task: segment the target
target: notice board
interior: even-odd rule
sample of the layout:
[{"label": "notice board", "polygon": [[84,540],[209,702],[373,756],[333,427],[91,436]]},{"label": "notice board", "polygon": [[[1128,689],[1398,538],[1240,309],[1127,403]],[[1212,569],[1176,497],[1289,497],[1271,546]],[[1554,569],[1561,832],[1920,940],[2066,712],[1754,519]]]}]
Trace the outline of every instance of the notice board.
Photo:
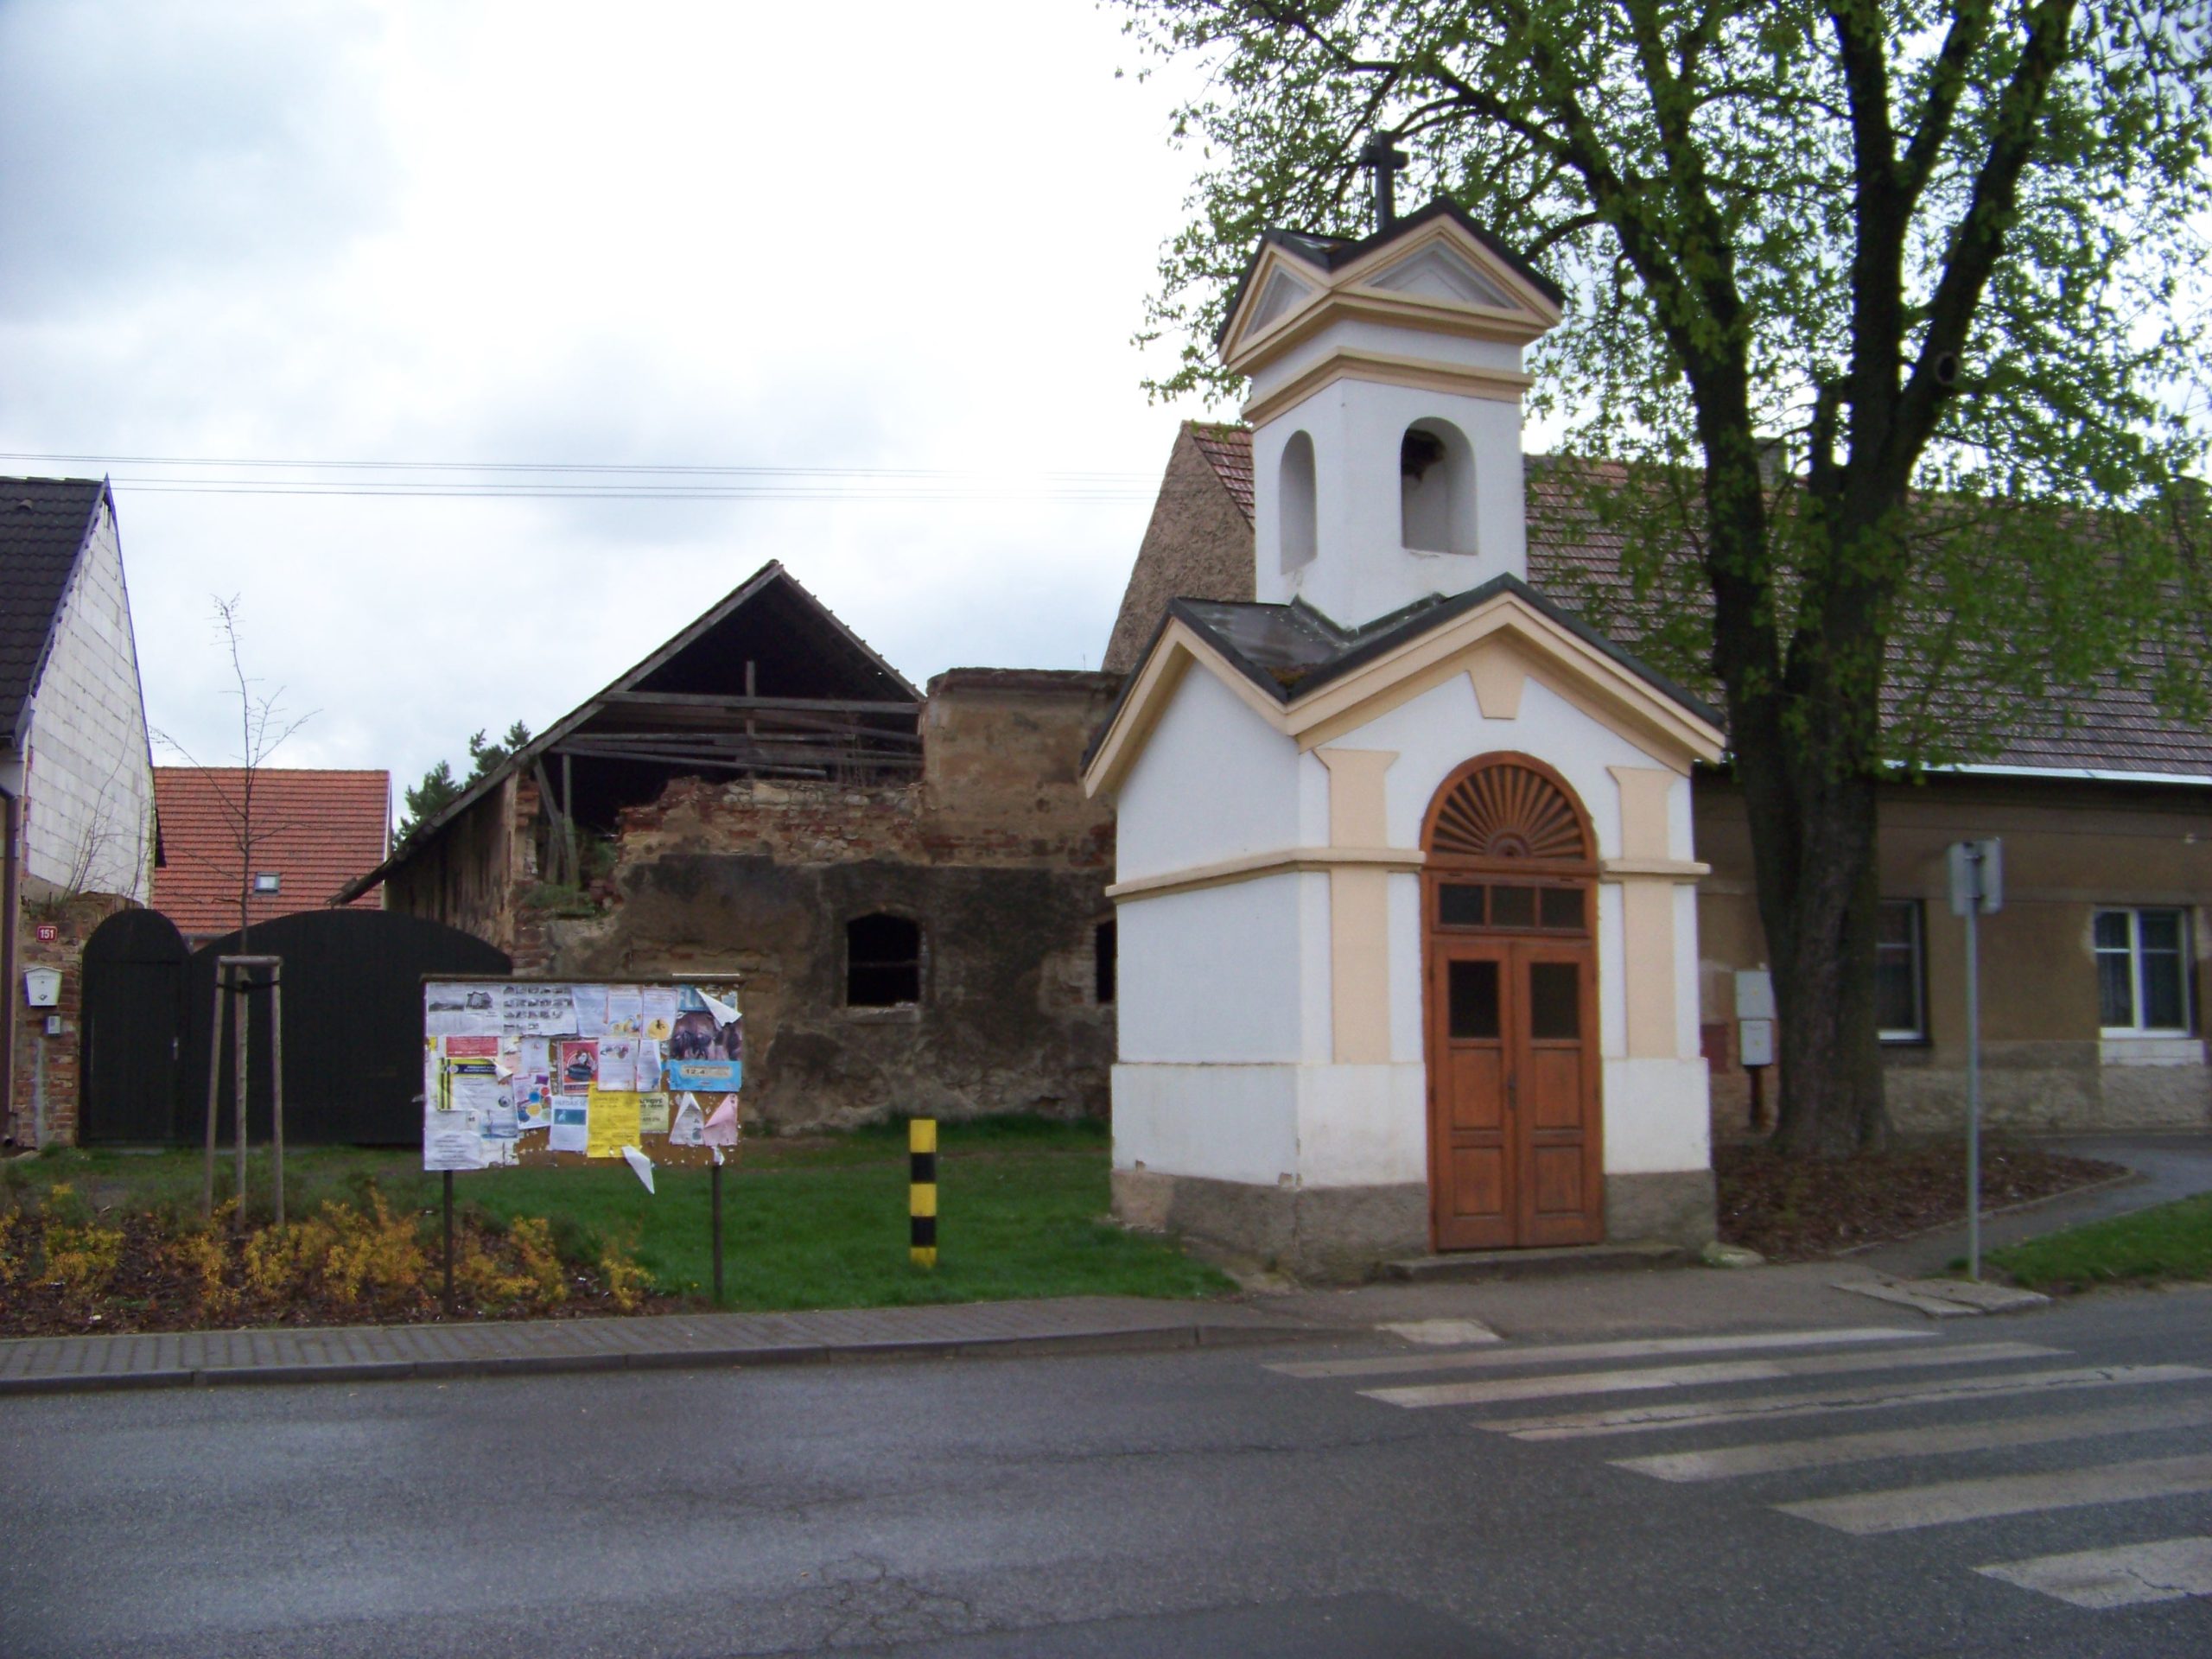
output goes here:
[{"label": "notice board", "polygon": [[460,978],[425,980],[423,990],[423,1167],[434,1171],[475,1170],[521,1164],[577,1163],[623,1158],[625,1147],[646,1154],[655,1164],[709,1163],[715,1147],[734,1145],[744,1063],[743,1027],[735,979],[696,976],[677,981]]}]

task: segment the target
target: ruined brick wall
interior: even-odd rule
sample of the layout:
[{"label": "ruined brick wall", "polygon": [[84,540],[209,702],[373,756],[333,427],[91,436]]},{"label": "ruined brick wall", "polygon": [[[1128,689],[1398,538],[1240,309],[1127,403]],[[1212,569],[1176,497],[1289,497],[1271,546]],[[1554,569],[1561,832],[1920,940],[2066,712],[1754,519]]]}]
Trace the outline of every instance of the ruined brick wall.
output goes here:
[{"label": "ruined brick wall", "polygon": [[[1082,797],[1079,757],[1116,689],[1114,676],[957,670],[932,683],[925,723],[925,770],[918,783],[858,787],[827,783],[678,779],[654,803],[624,813],[603,914],[544,919],[545,972],[561,976],[742,973],[747,1036],[747,1116],[782,1130],[845,1125],[906,1111],[957,1116],[1019,1111],[1104,1115],[1114,1045],[1113,1008],[1096,997],[1096,928],[1110,918],[1111,810]],[[887,910],[918,922],[925,941],[922,996],[915,1007],[874,1010],[845,1006],[845,925],[851,918]]]},{"label": "ruined brick wall", "polygon": [[[94,894],[26,904],[19,929],[17,983],[7,988],[10,1016],[16,1021],[15,1074],[6,1122],[7,1139],[18,1146],[76,1143],[79,1119],[83,950],[89,937],[105,919],[131,905],[128,899],[115,894]],[[58,1005],[51,1009],[26,1007],[21,971],[38,966],[60,969]],[[47,1033],[48,1016],[58,1018],[59,1032]],[[38,937],[42,926],[54,930],[51,941]]]}]

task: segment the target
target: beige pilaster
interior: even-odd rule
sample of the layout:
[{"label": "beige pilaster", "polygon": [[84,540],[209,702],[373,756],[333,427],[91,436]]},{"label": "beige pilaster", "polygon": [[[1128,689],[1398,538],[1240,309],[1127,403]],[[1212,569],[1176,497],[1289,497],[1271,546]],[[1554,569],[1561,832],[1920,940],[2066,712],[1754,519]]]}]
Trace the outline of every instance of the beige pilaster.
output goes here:
[{"label": "beige pilaster", "polygon": [[1695,867],[1675,865],[1670,855],[1668,792],[1678,777],[1670,769],[1609,767],[1620,791],[1621,857],[1609,862],[1604,874],[1622,886],[1624,933],[1623,982],[1624,986],[1627,1053],[1631,1058],[1677,1058],[1674,885]]},{"label": "beige pilaster", "polygon": [[[1389,981],[1388,951],[1388,870],[1380,868],[1349,865],[1331,868],[1331,972],[1333,1058],[1338,1064],[1383,1064],[1389,1060]],[[1330,841],[1332,848],[1381,849],[1388,844],[1388,826],[1384,779],[1396,752],[1323,748],[1313,752],[1329,771]]]}]

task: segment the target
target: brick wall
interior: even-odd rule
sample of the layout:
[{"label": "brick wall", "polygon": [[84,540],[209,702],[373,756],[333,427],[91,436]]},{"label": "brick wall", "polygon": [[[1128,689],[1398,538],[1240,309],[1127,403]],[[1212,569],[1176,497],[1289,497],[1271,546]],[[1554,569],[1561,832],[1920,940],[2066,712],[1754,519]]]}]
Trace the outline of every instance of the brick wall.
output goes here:
[{"label": "brick wall", "polygon": [[[81,959],[86,940],[109,917],[130,906],[122,897],[104,894],[27,905],[20,922],[18,980],[5,989],[16,1033],[15,1077],[7,1122],[7,1139],[18,1147],[56,1143],[74,1144],[77,1137],[82,984]],[[59,1006],[47,1010],[26,1007],[21,970],[48,966],[61,970]],[[48,1015],[58,1016],[60,1031],[49,1036],[45,1030]],[[57,936],[50,941],[39,938],[41,927],[51,927]]]}]

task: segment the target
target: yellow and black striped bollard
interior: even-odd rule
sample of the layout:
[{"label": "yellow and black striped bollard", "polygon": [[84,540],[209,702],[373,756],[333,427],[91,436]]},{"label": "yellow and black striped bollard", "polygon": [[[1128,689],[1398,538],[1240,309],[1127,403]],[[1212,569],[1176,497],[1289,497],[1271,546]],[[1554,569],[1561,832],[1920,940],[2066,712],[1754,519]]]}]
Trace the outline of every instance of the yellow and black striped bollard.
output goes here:
[{"label": "yellow and black striped bollard", "polygon": [[937,1262],[937,1122],[932,1118],[918,1118],[909,1121],[910,1166],[910,1260],[914,1266],[933,1269]]}]

